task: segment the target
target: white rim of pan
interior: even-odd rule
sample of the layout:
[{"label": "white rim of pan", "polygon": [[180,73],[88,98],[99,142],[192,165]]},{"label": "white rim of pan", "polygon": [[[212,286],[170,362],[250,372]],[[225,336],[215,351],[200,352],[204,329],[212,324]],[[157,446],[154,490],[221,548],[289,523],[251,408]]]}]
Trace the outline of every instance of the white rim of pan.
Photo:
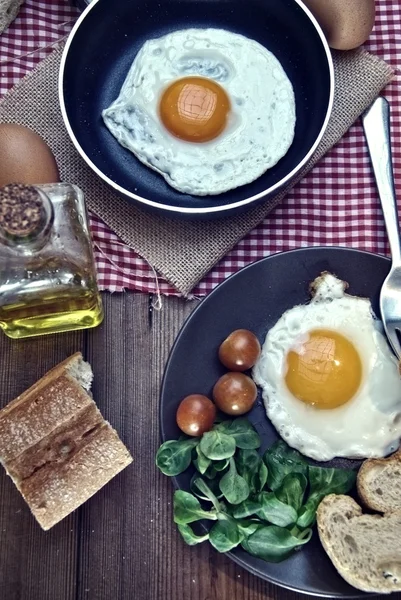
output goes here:
[{"label": "white rim of pan", "polygon": [[76,22],[66,42],[61,61],[59,75],[59,99],[63,120],[70,137],[75,147],[81,156],[96,174],[111,187],[121,194],[147,206],[170,213],[178,213],[190,215],[222,213],[226,211],[245,206],[264,197],[281,188],[299,172],[313,154],[321,140],[326,129],[332,111],[334,96],[334,67],[331,52],[324,34],[316,19],[301,0],[294,0],[304,11],[314,26],[320,38],[326,54],[330,77],[330,95],[325,118],[320,131],[313,145],[305,156],[292,171],[274,185],[259,193],[239,201],[213,207],[195,208],[181,207],[164,204],[147,199],[132,192],[119,185],[104,174],[90,159],[84,151],[76,138],[68,118],[64,100],[63,82],[65,65],[71,43],[82,22],[100,0],[92,0]]}]

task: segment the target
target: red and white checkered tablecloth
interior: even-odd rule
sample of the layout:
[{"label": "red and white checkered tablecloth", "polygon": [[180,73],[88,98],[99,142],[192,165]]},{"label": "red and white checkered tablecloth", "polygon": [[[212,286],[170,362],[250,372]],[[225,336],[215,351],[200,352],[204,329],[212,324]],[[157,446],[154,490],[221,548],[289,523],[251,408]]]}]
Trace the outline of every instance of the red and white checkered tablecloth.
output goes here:
[{"label": "red and white checkered tablecloth", "polygon": [[[273,253],[302,246],[321,245],[341,245],[386,254],[388,249],[384,225],[361,126],[358,121],[349,131],[339,144],[292,190],[284,201],[257,227],[244,238],[224,259],[219,262],[193,291],[196,296],[205,295],[229,275],[251,262]],[[17,19],[0,37],[0,98],[51,51],[53,45],[68,34],[79,12],[66,0],[26,0]],[[155,292],[158,284],[161,293],[174,294],[175,290],[160,278],[156,279],[154,272],[149,265],[115,236],[101,220],[91,214],[91,224],[94,237],[97,265],[101,288],[113,291],[128,289]],[[401,3],[397,0],[376,0],[377,7],[376,24],[366,48],[385,60],[396,69],[401,65]],[[401,90],[399,73],[384,92],[391,104],[393,157],[395,166],[396,187],[401,200]]]}]

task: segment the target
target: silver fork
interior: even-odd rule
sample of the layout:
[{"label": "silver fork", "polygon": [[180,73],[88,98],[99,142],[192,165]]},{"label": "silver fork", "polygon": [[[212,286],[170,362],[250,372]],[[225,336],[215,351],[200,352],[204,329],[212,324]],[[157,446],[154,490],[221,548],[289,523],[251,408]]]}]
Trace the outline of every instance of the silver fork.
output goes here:
[{"label": "silver fork", "polygon": [[392,160],[390,134],[390,110],[388,101],[384,97],[379,97],[364,114],[362,120],[369,151],[380,199],[392,257],[392,265],[390,271],[383,284],[380,295],[380,308],[383,325],[390,343],[397,357],[401,359],[401,345],[400,341],[401,323],[401,252],[400,235],[397,206],[392,165]]}]

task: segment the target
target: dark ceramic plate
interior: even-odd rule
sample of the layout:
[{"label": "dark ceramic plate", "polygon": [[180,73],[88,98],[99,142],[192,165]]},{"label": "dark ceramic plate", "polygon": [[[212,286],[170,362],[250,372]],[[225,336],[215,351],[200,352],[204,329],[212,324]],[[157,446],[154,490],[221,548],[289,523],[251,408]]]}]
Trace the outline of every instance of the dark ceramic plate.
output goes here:
[{"label": "dark ceramic plate", "polygon": [[[350,284],[349,293],[370,298],[375,312],[379,316],[379,297],[380,289],[390,267],[390,260],[380,256],[351,249],[326,247],[303,249],[277,254],[252,264],[226,280],[211,293],[188,318],[175,342],[166,367],[161,392],[161,430],[163,440],[178,438],[180,433],[175,422],[176,409],[181,399],[192,392],[210,395],[214,383],[225,371],[217,357],[217,351],[220,344],[230,332],[238,328],[245,328],[254,331],[262,343],[268,329],[276,322],[283,312],[295,305],[308,302],[308,284],[323,271],[331,271]],[[328,597],[352,598],[365,595],[351,587],[339,576],[321,547],[315,531],[311,542],[283,563],[275,564],[265,562],[237,549],[230,553],[230,557],[247,570],[269,581],[292,590]],[[267,419],[260,397],[249,416],[262,437],[262,451],[278,438],[276,431]],[[188,490],[191,474],[185,473],[175,478],[176,487]]]}]

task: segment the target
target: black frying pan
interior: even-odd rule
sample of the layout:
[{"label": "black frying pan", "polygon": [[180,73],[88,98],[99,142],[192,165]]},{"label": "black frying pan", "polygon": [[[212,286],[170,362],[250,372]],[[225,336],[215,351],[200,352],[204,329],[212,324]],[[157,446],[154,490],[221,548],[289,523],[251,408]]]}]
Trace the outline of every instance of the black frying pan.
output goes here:
[{"label": "black frying pan", "polygon": [[[315,20],[299,0],[176,0],[94,0],[79,19],[67,42],[60,73],[60,101],[65,122],[74,143],[86,162],[111,186],[131,201],[173,215],[198,217],[226,215],[274,194],[299,171],[316,146],[327,124],[333,98],[333,71],[330,52],[323,35]],[[297,121],[294,142],[285,156],[272,168],[252,183],[217,196],[198,197],[180,193],[169,186],[161,176],[139,162],[129,151],[122,147],[103,124],[101,113],[117,96],[137,52],[146,40],[163,35],[171,31],[191,27],[217,27],[240,33],[261,43],[277,56],[293,84],[296,98]]]}]

